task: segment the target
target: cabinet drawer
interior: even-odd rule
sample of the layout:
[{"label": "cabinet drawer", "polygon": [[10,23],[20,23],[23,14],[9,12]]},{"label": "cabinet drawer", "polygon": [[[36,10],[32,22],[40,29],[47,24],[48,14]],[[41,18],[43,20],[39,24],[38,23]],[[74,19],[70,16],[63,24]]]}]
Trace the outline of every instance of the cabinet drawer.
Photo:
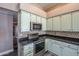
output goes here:
[{"label": "cabinet drawer", "polygon": [[77,51],[78,47],[77,45],[70,44],[70,46],[69,47],[73,49],[76,49]]},{"label": "cabinet drawer", "polygon": [[33,44],[29,44],[27,46],[26,44],[23,48],[25,49],[23,50],[33,49]]},{"label": "cabinet drawer", "polygon": [[28,44],[24,46],[25,48],[29,47],[33,47],[33,43],[29,44]]},{"label": "cabinet drawer", "polygon": [[57,45],[58,44],[60,44],[60,45],[64,46],[74,49],[76,49],[77,51],[78,47],[77,45],[76,45],[63,42],[59,41],[55,41]]},{"label": "cabinet drawer", "polygon": [[24,51],[29,50],[33,50],[33,47],[29,47],[25,48],[24,46]]},{"label": "cabinet drawer", "polygon": [[76,45],[63,42],[62,41],[62,45],[66,47],[73,48],[71,49],[76,49],[77,51],[78,47],[77,45]]},{"label": "cabinet drawer", "polygon": [[61,45],[63,43],[60,41],[55,41],[55,44]]},{"label": "cabinet drawer", "polygon": [[77,56],[77,50],[67,47],[63,47],[62,54],[64,56]]},{"label": "cabinet drawer", "polygon": [[62,44],[62,46],[69,47],[71,45],[68,43],[62,42],[61,46]]},{"label": "cabinet drawer", "polygon": [[51,39],[47,38],[49,39],[46,39],[46,42],[48,42],[51,43],[49,42],[55,43],[55,40]]},{"label": "cabinet drawer", "polygon": [[29,50],[24,50],[23,52],[33,51],[33,49],[27,49]]},{"label": "cabinet drawer", "polygon": [[28,54],[33,53],[33,51],[24,51],[24,54]]},{"label": "cabinet drawer", "polygon": [[33,56],[33,53],[28,53],[30,54],[24,54],[24,56]]}]

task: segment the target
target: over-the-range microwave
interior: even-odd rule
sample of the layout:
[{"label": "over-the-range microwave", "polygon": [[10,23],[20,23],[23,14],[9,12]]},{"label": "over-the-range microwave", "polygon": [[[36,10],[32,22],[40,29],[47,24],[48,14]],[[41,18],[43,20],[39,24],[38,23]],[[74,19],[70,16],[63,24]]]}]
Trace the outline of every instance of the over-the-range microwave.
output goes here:
[{"label": "over-the-range microwave", "polygon": [[33,31],[41,31],[42,29],[42,25],[43,24],[39,23],[30,22],[30,30]]}]

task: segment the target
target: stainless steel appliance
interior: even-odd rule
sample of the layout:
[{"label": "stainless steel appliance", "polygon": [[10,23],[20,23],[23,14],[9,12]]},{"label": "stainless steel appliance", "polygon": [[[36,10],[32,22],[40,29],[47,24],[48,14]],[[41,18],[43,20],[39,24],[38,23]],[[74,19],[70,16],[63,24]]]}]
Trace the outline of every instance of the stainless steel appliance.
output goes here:
[{"label": "stainless steel appliance", "polygon": [[34,55],[41,56],[45,53],[45,42],[44,38],[38,38],[40,39],[34,42],[34,46],[35,50],[34,51]]},{"label": "stainless steel appliance", "polygon": [[30,30],[33,31],[41,31],[42,29],[42,24],[41,23],[37,23],[31,22],[30,25]]},{"label": "stainless steel appliance", "polygon": [[32,34],[28,34],[29,41],[30,40],[35,42],[33,42],[34,44],[34,51],[33,52],[35,56],[39,56],[44,54],[45,52],[45,38],[43,37],[39,37],[38,33],[30,33]]},{"label": "stainless steel appliance", "polygon": [[28,39],[34,41],[38,40],[39,35],[37,34],[39,33],[29,33],[31,34],[27,34]]}]

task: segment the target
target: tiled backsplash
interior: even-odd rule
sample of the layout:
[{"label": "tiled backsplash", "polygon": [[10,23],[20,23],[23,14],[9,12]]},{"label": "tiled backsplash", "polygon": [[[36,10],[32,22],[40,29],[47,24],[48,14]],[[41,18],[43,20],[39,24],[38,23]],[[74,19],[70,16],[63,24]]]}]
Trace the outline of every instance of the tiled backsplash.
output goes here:
[{"label": "tiled backsplash", "polygon": [[48,31],[47,34],[55,35],[60,36],[70,37],[75,38],[79,38],[79,32],[58,32]]},{"label": "tiled backsplash", "polygon": [[30,31],[22,33],[21,32],[18,36],[18,38],[20,38],[27,37],[27,33],[28,34],[38,33],[39,35],[43,34],[47,34],[46,33],[45,31]]}]

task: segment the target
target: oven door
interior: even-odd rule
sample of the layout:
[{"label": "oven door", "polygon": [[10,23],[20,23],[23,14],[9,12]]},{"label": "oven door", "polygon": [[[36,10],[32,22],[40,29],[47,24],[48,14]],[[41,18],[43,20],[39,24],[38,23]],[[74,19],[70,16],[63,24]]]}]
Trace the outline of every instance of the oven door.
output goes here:
[{"label": "oven door", "polygon": [[45,46],[45,42],[41,42],[35,45],[35,53],[37,53],[43,50]]},{"label": "oven door", "polygon": [[45,42],[44,41],[40,41],[39,43],[39,41],[35,43],[34,50],[34,54],[38,56],[39,56],[45,53]]}]

